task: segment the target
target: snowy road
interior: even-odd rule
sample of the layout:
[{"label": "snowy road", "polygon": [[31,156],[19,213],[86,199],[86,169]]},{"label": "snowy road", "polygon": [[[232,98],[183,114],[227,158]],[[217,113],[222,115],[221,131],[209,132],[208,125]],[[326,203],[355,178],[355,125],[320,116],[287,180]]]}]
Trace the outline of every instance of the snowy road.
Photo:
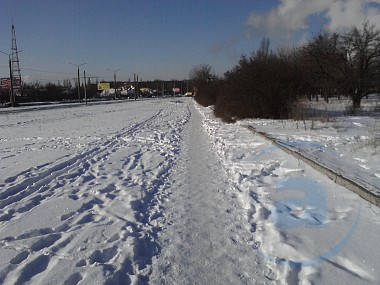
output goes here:
[{"label": "snowy road", "polygon": [[[241,126],[223,124],[211,118],[208,110],[197,109],[190,98],[160,99],[60,109],[50,109],[0,113],[0,284],[305,284],[376,284],[380,279],[378,238],[380,234],[379,210],[344,188],[338,186],[309,167],[270,145]],[[306,186],[317,193],[301,192],[312,197],[301,205],[294,205],[300,198],[296,190]],[[288,189],[295,198],[284,195]]]}]

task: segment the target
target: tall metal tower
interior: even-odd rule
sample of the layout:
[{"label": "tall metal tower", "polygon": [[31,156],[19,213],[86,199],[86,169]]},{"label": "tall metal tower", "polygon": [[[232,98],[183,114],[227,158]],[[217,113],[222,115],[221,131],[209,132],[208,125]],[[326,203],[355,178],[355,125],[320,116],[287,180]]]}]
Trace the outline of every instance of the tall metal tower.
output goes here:
[{"label": "tall metal tower", "polygon": [[12,61],[12,70],[13,90],[14,88],[16,94],[20,92],[17,91],[21,88],[21,71],[19,63],[18,51],[17,46],[16,40],[15,29],[14,25],[12,23],[12,47],[11,51]]}]

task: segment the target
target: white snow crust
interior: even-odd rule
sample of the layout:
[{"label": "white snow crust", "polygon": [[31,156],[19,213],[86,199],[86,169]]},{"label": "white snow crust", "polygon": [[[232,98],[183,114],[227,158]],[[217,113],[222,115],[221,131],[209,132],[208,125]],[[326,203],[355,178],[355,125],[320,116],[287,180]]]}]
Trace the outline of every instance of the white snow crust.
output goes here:
[{"label": "white snow crust", "polygon": [[200,107],[190,98],[166,98],[100,104],[33,107],[0,111],[0,284],[306,284],[380,284],[380,248],[378,244],[380,233],[380,209],[268,142],[245,127],[250,125],[301,151],[312,158],[375,188],[380,185],[379,150],[377,144],[378,116],[335,116],[327,122],[315,121],[300,122],[263,120],[244,120],[234,124],[227,124],[214,117],[211,108]]}]

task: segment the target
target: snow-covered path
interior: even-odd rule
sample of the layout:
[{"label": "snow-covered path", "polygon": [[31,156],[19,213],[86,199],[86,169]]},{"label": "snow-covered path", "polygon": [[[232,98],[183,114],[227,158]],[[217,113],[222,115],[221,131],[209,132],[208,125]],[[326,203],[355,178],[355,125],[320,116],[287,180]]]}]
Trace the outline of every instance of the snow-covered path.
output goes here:
[{"label": "snow-covered path", "polygon": [[160,234],[163,251],[154,267],[152,284],[257,284],[255,278],[261,278],[253,273],[261,267],[249,242],[250,231],[244,227],[243,213],[223,165],[221,164],[207,134],[202,127],[202,118],[191,104],[191,114],[190,123],[185,127],[181,152],[172,177],[172,192],[165,214],[170,222],[170,226]]},{"label": "snow-covered path", "polygon": [[15,112],[0,112],[0,284],[286,284],[378,284],[380,278],[378,238],[380,234],[379,210],[345,188],[338,186],[322,175],[248,131],[244,126],[224,124],[212,117],[211,110],[197,107],[191,98],[171,98],[97,105]]}]

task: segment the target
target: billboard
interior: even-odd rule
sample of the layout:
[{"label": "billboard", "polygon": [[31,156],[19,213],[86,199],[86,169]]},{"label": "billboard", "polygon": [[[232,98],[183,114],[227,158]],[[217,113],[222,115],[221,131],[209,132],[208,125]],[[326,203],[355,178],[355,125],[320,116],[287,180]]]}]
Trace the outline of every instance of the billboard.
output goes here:
[{"label": "billboard", "polygon": [[[7,90],[11,89],[11,79],[9,78],[0,78],[0,85],[2,89]],[[13,89],[20,89],[21,87],[21,79],[19,78],[14,78],[13,81]]]},{"label": "billboard", "polygon": [[98,90],[109,90],[110,88],[110,83],[98,83]]},{"label": "billboard", "polygon": [[0,84],[2,89],[10,89],[11,85],[11,81],[10,78],[0,78]]}]

